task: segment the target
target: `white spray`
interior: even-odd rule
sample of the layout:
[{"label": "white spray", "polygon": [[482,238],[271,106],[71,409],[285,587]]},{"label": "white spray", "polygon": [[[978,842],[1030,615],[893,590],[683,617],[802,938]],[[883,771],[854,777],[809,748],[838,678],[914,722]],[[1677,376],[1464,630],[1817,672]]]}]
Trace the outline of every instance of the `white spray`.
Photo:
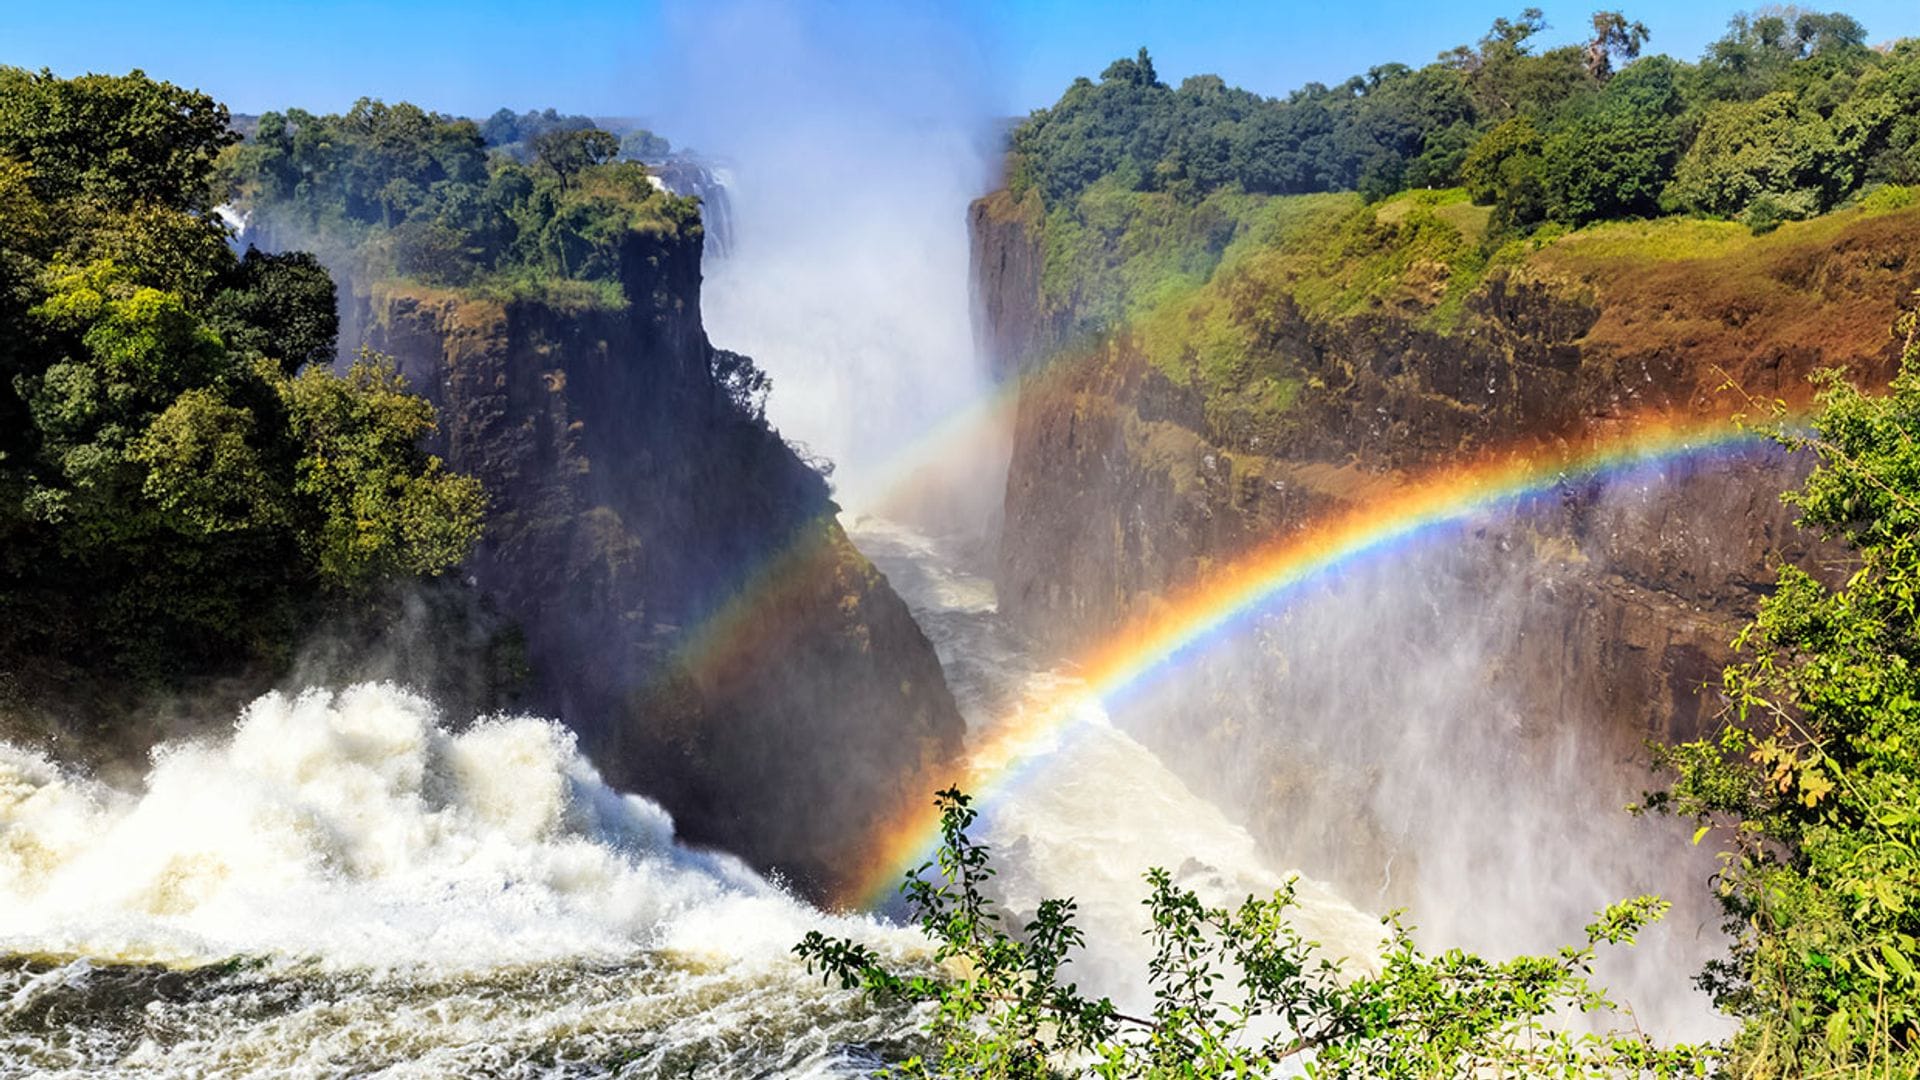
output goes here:
[{"label": "white spray", "polygon": [[[607,788],[558,724],[531,718],[491,718],[452,734],[425,699],[386,685],[360,685],[337,694],[269,695],[252,704],[227,739],[162,746],[142,793],[120,792],[62,770],[40,756],[0,743],[0,957],[13,956],[0,975],[0,1058],[106,1073],[133,1063],[163,1071],[362,1071],[398,1061],[438,1062],[423,1073],[453,1073],[535,1052],[593,1063],[677,1059],[739,1068],[834,1072],[849,1045],[897,1033],[900,1022],[821,987],[788,952],[810,928],[856,937],[909,964],[919,953],[916,938],[865,920],[827,917],[788,897],[730,857],[677,846],[670,818],[654,803]],[[179,968],[195,992],[177,995],[131,964]],[[114,988],[131,981],[130,1001],[154,1000],[126,1015]],[[51,999],[72,1026],[38,1027]]]},{"label": "white spray", "polygon": [[[988,77],[965,22],[928,4],[840,9],[733,0],[676,12],[668,21],[683,33],[673,52],[685,67],[669,72],[662,88],[681,139],[728,161],[734,242],[727,258],[709,262],[702,311],[715,344],[750,355],[774,378],[768,416],[788,438],[835,464],[836,493],[852,509],[885,497],[889,465],[941,421],[988,394],[991,381],[971,342],[966,206],[989,185]],[[1000,474],[981,477],[997,503]]]}]

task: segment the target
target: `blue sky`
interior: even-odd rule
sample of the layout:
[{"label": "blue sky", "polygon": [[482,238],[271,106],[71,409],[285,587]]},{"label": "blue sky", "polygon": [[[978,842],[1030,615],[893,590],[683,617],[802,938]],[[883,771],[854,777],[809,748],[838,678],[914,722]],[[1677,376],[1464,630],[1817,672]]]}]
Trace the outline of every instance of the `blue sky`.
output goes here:
[{"label": "blue sky", "polygon": [[[291,105],[336,111],[363,94],[478,115],[502,104],[605,115],[661,116],[693,95],[724,93],[733,74],[727,60],[730,35],[762,36],[740,48],[749,69],[782,62],[783,49],[764,38],[771,23],[799,29],[821,47],[791,50],[795,64],[833,64],[831,76],[882,98],[894,87],[958,81],[970,105],[1011,115],[1048,103],[1074,75],[1096,75],[1107,61],[1145,44],[1168,81],[1207,70],[1262,93],[1279,94],[1310,80],[1333,82],[1388,59],[1421,64],[1446,47],[1477,38],[1496,15],[1513,15],[1527,0],[1439,4],[1415,0],[1218,2],[1162,0],[982,0],[917,7],[906,0],[828,0],[802,5],[760,0],[601,0],[540,4],[482,0],[419,0],[382,3],[293,0],[167,4],[144,0],[0,0],[0,62],[68,74],[142,67],[153,75],[207,90],[242,112]],[[1652,50],[1694,58],[1741,3],[1616,3],[1652,28]],[[1913,0],[1853,0],[1842,7],[1866,24],[1873,41],[1920,33],[1920,4]],[[1549,44],[1574,40],[1596,2],[1546,4]],[[918,108],[913,94],[900,94],[900,109]]]}]

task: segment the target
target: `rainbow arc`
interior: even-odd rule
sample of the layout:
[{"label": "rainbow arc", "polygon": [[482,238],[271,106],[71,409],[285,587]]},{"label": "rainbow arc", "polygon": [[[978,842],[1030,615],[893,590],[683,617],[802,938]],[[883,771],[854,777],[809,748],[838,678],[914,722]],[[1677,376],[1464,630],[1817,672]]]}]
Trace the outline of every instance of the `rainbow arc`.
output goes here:
[{"label": "rainbow arc", "polygon": [[[1306,584],[1367,558],[1443,534],[1471,516],[1515,506],[1568,485],[1628,475],[1634,471],[1703,460],[1756,447],[1765,439],[1728,421],[1685,417],[1650,417],[1623,424],[1584,442],[1544,441],[1513,446],[1471,462],[1407,478],[1376,480],[1352,498],[1351,509],[1306,526],[1253,551],[1156,606],[1083,653],[1070,665],[1081,678],[1048,697],[1031,702],[972,747],[953,782],[987,808],[1071,726],[1103,713],[1102,706],[1158,674],[1174,668]],[[849,906],[872,907],[884,901],[903,875],[921,862],[937,840],[939,821],[930,800],[898,813],[875,837],[870,858],[843,899]]]}]

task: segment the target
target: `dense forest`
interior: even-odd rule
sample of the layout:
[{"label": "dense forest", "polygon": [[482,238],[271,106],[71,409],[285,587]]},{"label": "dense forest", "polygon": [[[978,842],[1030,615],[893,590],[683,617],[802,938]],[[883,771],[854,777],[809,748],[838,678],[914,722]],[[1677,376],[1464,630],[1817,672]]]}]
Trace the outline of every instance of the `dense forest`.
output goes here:
[{"label": "dense forest", "polygon": [[249,139],[221,154],[217,172],[250,226],[279,246],[314,250],[331,266],[363,282],[396,276],[508,298],[537,296],[553,302],[620,307],[615,243],[630,228],[698,228],[697,202],[665,192],[637,159],[665,156],[667,141],[641,128],[624,138],[581,116],[501,110],[483,123],[433,113],[411,104],[362,99],[343,115],[315,115],[299,109],[261,114]]},{"label": "dense forest", "polygon": [[1110,64],[1098,82],[1078,79],[1054,106],[1036,112],[1014,133],[1013,193],[1037,190],[1049,207],[1068,204],[1093,188],[1169,192],[1190,200],[1227,188],[1266,195],[1355,190],[1373,200],[1408,188],[1466,187],[1509,230],[1679,211],[1742,218],[1757,229],[1830,210],[1872,185],[1920,181],[1920,42],[1870,48],[1861,25],[1849,16],[1783,9],[1736,19],[1697,63],[1640,54],[1650,35],[1616,11],[1596,13],[1586,43],[1538,51],[1531,43],[1547,26],[1538,8],[1496,22],[1485,37],[1420,68],[1386,63],[1333,87],[1313,83],[1277,100],[1227,86],[1215,75],[1194,76],[1173,89],[1160,80],[1147,52]]},{"label": "dense forest", "polygon": [[115,683],[154,689],[197,676],[278,669],[314,618],[366,602],[386,582],[443,572],[461,559],[478,534],[484,498],[474,481],[448,473],[418,445],[434,416],[379,357],[334,374],[335,287],[326,270],[306,253],[235,255],[218,214],[217,160],[234,141],[226,109],[204,95],[135,74],[65,79],[0,68],[0,568],[0,646],[15,693],[39,676],[85,688]]}]

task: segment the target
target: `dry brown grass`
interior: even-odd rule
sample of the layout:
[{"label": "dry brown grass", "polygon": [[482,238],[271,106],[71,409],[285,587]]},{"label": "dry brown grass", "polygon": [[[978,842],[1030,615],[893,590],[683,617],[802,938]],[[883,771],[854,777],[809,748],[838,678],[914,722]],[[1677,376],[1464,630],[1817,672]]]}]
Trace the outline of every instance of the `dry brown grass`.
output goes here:
[{"label": "dry brown grass", "polygon": [[1868,385],[1882,385],[1890,378],[1898,355],[1888,332],[1903,300],[1920,286],[1920,208],[1881,214],[1846,212],[1788,226],[1756,238],[1735,224],[1677,219],[1606,226],[1566,236],[1529,257],[1520,272],[1588,290],[1603,312],[1581,345],[1591,358],[1639,361],[1689,381],[1698,402],[1729,375],[1751,394],[1794,400],[1805,395],[1807,374],[1821,367],[1842,366]]}]

